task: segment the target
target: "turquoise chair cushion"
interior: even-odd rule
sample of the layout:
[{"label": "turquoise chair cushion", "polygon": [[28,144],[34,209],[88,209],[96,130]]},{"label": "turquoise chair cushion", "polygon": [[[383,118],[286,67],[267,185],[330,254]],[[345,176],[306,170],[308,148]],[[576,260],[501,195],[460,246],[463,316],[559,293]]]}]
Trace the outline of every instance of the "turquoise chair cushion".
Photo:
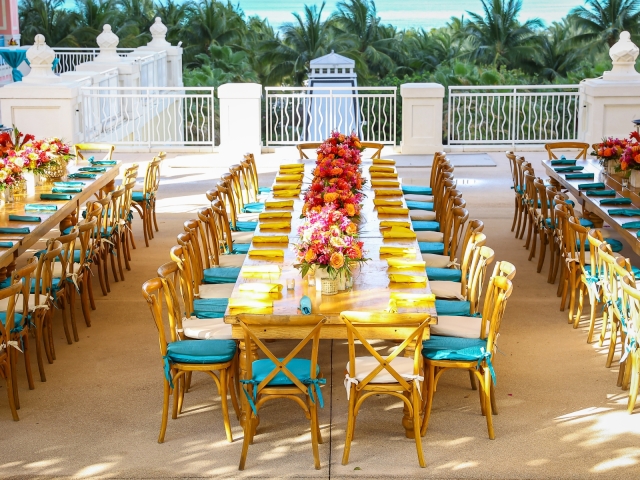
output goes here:
[{"label": "turquoise chair cushion", "polygon": [[406,201],[407,207],[411,210],[423,210],[432,211],[434,210],[434,206],[433,202],[410,201],[409,201]]},{"label": "turquoise chair cushion", "polygon": [[72,225],[62,230],[61,233],[62,235],[66,235],[70,234],[74,226]]},{"label": "turquoise chair cushion", "polygon": [[200,319],[210,319],[223,318],[228,305],[228,298],[209,298],[207,299],[194,299],[194,315]]},{"label": "turquoise chair cushion", "polygon": [[593,222],[589,220],[584,218],[580,218],[579,221],[580,225],[587,228],[593,228],[594,226]]},{"label": "turquoise chair cushion", "polygon": [[418,242],[421,253],[438,254],[443,255],[444,253],[444,243],[440,242]]},{"label": "turquoise chair cushion", "polygon": [[[14,327],[10,333],[18,333],[22,331],[24,327],[23,322],[22,323],[23,318],[22,314],[15,312],[14,315]],[[2,311],[4,312],[0,312],[0,321],[4,327],[6,324],[6,311]]]},{"label": "turquoise chair cushion", "polygon": [[236,352],[236,342],[232,340],[226,340],[209,339],[205,340],[187,340],[172,342],[167,345],[167,356],[170,361],[180,363],[203,364],[225,363],[232,360]]},{"label": "turquoise chair cushion", "polygon": [[427,195],[432,195],[433,191],[431,187],[422,186],[414,185],[402,185],[401,189],[404,194]]},{"label": "turquoise chair cushion", "polygon": [[[81,259],[80,260],[81,253],[82,252],[78,250],[74,250],[74,262],[76,263],[80,263]],[[38,259],[42,254],[46,253],[46,250],[42,250],[35,252],[34,255]],[[56,256],[55,261],[59,262],[59,258],[57,257]],[[3,287],[0,286],[0,288],[5,288]]]},{"label": "turquoise chair cushion", "polygon": [[640,278],[640,268],[634,267],[636,266],[631,266],[633,275],[636,279]]},{"label": "turquoise chair cushion", "polygon": [[429,340],[424,341],[422,353],[425,358],[436,360],[448,360],[469,361],[478,360],[485,357],[485,353],[480,349],[486,349],[487,344],[486,339],[463,338],[455,337],[431,336]]},{"label": "turquoise chair cushion", "polygon": [[[301,383],[306,384],[310,383],[311,379],[310,375],[311,367],[311,361],[307,359],[294,358],[285,365]],[[267,377],[267,375],[273,371],[275,367],[274,363],[269,359],[261,359],[252,362],[252,383],[259,383]],[[284,373],[280,372],[267,384],[271,386],[277,386],[292,385],[291,381]],[[316,377],[320,372],[320,368],[318,364],[316,367]],[[282,361],[281,357],[279,360]]]},{"label": "turquoise chair cushion", "polygon": [[555,226],[552,222],[551,218],[546,218],[545,221],[546,227],[550,229],[555,229]]},{"label": "turquoise chair cushion", "polygon": [[435,281],[442,281],[461,282],[461,270],[445,268],[427,267],[426,269],[427,279]]},{"label": "turquoise chair cushion", "polygon": [[140,191],[133,191],[132,194],[132,199],[137,202],[142,202],[148,199],[150,195],[145,195],[144,192]]},{"label": "turquoise chair cushion", "polygon": [[471,316],[470,307],[470,301],[444,300],[436,299],[435,304],[436,311],[438,315],[447,316]]},{"label": "turquoise chair cushion", "polygon": [[216,284],[235,283],[240,273],[241,267],[215,267],[215,268],[204,269],[204,284]]},{"label": "turquoise chair cushion", "polygon": [[261,194],[266,194],[271,193],[272,190],[271,187],[259,187],[258,189],[258,193]]},{"label": "turquoise chair cushion", "polygon": [[[52,286],[53,290],[57,290],[61,288],[60,282],[61,278],[53,278],[52,281]],[[36,280],[37,279],[31,279],[31,282],[30,293],[35,294]]]},{"label": "turquoise chair cushion", "polygon": [[11,278],[9,277],[7,278],[1,282],[0,283],[0,289],[3,289],[8,287],[11,286]]},{"label": "turquoise chair cushion", "polygon": [[244,213],[260,213],[264,211],[265,209],[265,204],[260,202],[252,202],[254,203],[249,203],[245,204],[241,211]]},{"label": "turquoise chair cushion", "polygon": [[231,225],[232,230],[239,231],[245,231],[249,232],[253,231],[257,228],[258,222],[246,221],[238,221],[234,230],[233,225]]},{"label": "turquoise chair cushion", "polygon": [[412,226],[414,231],[429,231],[440,232],[440,227],[439,222],[433,221],[412,221]]},{"label": "turquoise chair cushion", "polygon": [[[605,241],[610,245],[612,252],[620,252],[623,248],[623,243],[615,239],[610,238],[606,238]],[[590,249],[590,245],[588,241],[588,239],[585,244],[585,249],[588,250]],[[576,242],[576,249],[580,249],[580,242],[578,239]]]},{"label": "turquoise chair cushion", "polygon": [[232,254],[247,254],[250,249],[251,244],[249,243],[234,243],[233,245],[233,249],[231,253]]}]

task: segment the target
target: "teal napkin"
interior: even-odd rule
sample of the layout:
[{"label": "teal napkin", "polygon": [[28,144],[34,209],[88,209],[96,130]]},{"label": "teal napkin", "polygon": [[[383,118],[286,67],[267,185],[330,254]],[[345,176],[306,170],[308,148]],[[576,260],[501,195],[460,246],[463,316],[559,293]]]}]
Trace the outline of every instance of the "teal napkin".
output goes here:
[{"label": "teal napkin", "polygon": [[97,174],[95,173],[78,172],[78,173],[69,174],[67,178],[78,178],[93,179],[97,178]]},{"label": "teal napkin", "polygon": [[615,198],[613,199],[604,199],[600,200],[600,205],[625,205],[630,204],[632,203],[631,199],[627,198]]},{"label": "teal napkin", "polygon": [[26,234],[30,233],[30,229],[27,227],[0,227],[0,233],[5,234]]},{"label": "teal napkin", "polygon": [[300,309],[302,314],[304,315],[308,315],[312,313],[312,306],[311,301],[309,297],[305,295],[301,298],[300,303]]},{"label": "teal napkin", "polygon": [[100,166],[113,166],[117,164],[117,161],[113,160],[102,160],[98,161],[90,161],[91,165]]},{"label": "teal napkin", "polygon": [[25,211],[57,211],[58,207],[57,205],[43,204],[28,204],[24,206]]},{"label": "teal napkin", "polygon": [[578,186],[579,190],[587,190],[602,189],[606,188],[606,187],[605,183],[599,182],[597,183],[591,183],[579,184]]},{"label": "teal napkin", "polygon": [[561,158],[562,159],[552,160],[550,162],[552,166],[561,165],[569,165],[573,166],[576,165],[577,160],[573,160]]},{"label": "teal napkin", "polygon": [[594,177],[594,173],[574,173],[570,174],[566,174],[565,178],[568,180],[587,179],[593,179]]},{"label": "teal napkin", "polygon": [[64,188],[73,187],[84,187],[86,183],[82,182],[75,182],[71,181],[73,182],[55,182],[53,183],[54,187]]},{"label": "teal napkin", "polygon": [[4,241],[0,242],[0,248],[12,248],[14,244],[12,243],[14,242],[7,241]]},{"label": "teal napkin", "polygon": [[633,222],[628,222],[621,225],[623,228],[628,229],[640,229],[640,221],[631,221]]},{"label": "teal napkin", "polygon": [[622,216],[626,216],[631,217],[636,216],[640,216],[640,209],[611,209],[606,212],[610,215],[615,216],[617,215]]},{"label": "teal napkin", "polygon": [[615,190],[587,190],[586,192],[585,190],[586,195],[596,197],[615,197],[616,193]]},{"label": "teal napkin", "polygon": [[80,187],[65,187],[55,188],[55,186],[52,190],[52,193],[78,193],[82,192],[82,188]]},{"label": "teal napkin", "polygon": [[71,194],[55,193],[44,193],[40,195],[40,199],[43,200],[71,200],[73,196]]},{"label": "teal napkin", "polygon": [[31,222],[38,223],[42,221],[41,217],[36,216],[32,216],[20,215],[11,214],[9,215],[9,219],[10,221],[14,221]]},{"label": "teal napkin", "polygon": [[103,173],[107,171],[107,167],[83,167],[78,169],[82,172],[99,173]]},{"label": "teal napkin", "polygon": [[571,166],[567,167],[562,167],[554,168],[555,171],[559,173],[573,172],[578,171],[582,171],[584,168],[584,166]]}]

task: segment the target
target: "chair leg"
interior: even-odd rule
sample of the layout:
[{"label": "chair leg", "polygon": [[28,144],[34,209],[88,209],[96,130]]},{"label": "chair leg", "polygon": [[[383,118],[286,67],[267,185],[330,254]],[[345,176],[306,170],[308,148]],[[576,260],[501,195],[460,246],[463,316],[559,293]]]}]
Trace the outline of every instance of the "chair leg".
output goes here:
[{"label": "chair leg", "polygon": [[475,375],[474,376],[473,372],[469,371],[469,377],[472,390],[477,390]]},{"label": "chair leg", "polygon": [[538,259],[537,273],[541,272],[544,263],[547,247],[547,239],[548,237],[545,229],[541,227],[540,229],[539,227],[540,237],[539,260]]},{"label": "chair leg", "polygon": [[515,201],[514,214],[513,221],[511,229],[512,233],[515,229],[515,227],[517,222],[519,210],[518,205],[519,207],[519,200],[517,196],[515,196]]},{"label": "chair leg", "polygon": [[88,284],[90,281],[89,272],[85,270],[80,286],[80,294],[81,306],[86,326],[89,327],[91,326],[91,321],[90,314],[91,310],[90,306],[89,289]]},{"label": "chair leg", "polygon": [[640,357],[638,356],[638,352],[633,352],[627,360],[632,362],[630,388],[628,404],[628,413],[632,414],[636,404],[638,392],[640,385],[640,364],[639,366]]},{"label": "chair leg", "polygon": [[529,262],[533,257],[535,257],[537,242],[538,233],[538,229],[536,224],[532,222],[532,242],[530,246],[529,258]]},{"label": "chair leg", "polygon": [[355,405],[357,397],[357,393],[354,385],[350,383],[350,396],[348,408],[348,421],[347,425],[345,443],[342,461],[342,465],[347,465],[349,458],[351,443],[353,439],[354,430],[355,426]]},{"label": "chair leg", "polygon": [[611,366],[617,342],[618,325],[617,321],[612,319],[611,333],[610,338],[610,343],[609,347],[605,366],[608,368]]},{"label": "chair leg", "polygon": [[[117,235],[115,240],[116,246],[116,254],[118,266],[118,270],[120,274],[120,279],[124,282],[124,278],[123,261],[124,251],[122,243],[122,239],[120,235]],[[114,276],[116,274],[114,268]]]},{"label": "chair leg", "polygon": [[14,421],[19,421],[19,417],[16,409],[14,393],[13,388],[13,381],[12,376],[11,367],[9,363],[7,363],[4,368],[5,377],[6,379],[7,389],[9,404],[12,415]]},{"label": "chair leg", "polygon": [[578,288],[579,292],[578,305],[574,316],[573,323],[573,328],[576,329],[578,328],[580,320],[582,316],[583,311],[585,291],[588,287],[582,282],[581,282]]},{"label": "chair leg", "polygon": [[606,305],[604,306],[603,307],[603,313],[601,331],[599,341],[599,346],[602,347],[606,335],[607,327],[608,329],[609,317],[609,309]]},{"label": "chair leg", "polygon": [[35,338],[36,354],[39,372],[40,374],[41,382],[46,382],[46,376],[44,370],[44,363],[43,359],[44,355],[42,351],[43,345],[44,343],[42,331],[43,331],[43,325],[41,320],[36,319]]},{"label": "chair leg", "polygon": [[[103,258],[102,263],[103,267],[104,279],[106,287],[107,292],[110,292],[110,287],[108,271],[108,257],[112,257],[113,254],[111,252],[109,248],[105,248],[103,251]],[[113,262],[113,259],[110,260]]]},{"label": "chair leg", "polygon": [[78,343],[79,339],[76,321],[75,302],[76,292],[77,294],[75,285],[73,283],[69,286],[64,287],[67,288],[69,293],[69,301],[68,301],[70,316],[71,325],[73,333],[74,339]]},{"label": "chair leg", "polygon": [[18,350],[10,347],[9,352],[10,360],[11,376],[12,388],[14,397],[14,401],[16,410],[20,410],[20,404],[19,399],[17,379],[17,370]]},{"label": "chair leg", "polygon": [[91,271],[87,269],[86,279],[87,291],[91,309],[96,311],[96,308],[94,296],[93,292],[92,275],[93,275]]},{"label": "chair leg", "polygon": [[228,380],[228,372],[226,368],[220,370],[220,380],[219,378],[220,389],[221,405],[223,417],[224,426],[226,435],[228,442],[232,443],[233,439],[229,417],[228,406],[227,394]]},{"label": "chair leg", "polygon": [[556,260],[555,241],[552,234],[549,239],[549,252],[550,256],[549,271],[547,281],[548,283],[553,284],[555,281],[555,277],[554,272]]},{"label": "chair leg", "polygon": [[23,355],[24,357],[25,369],[28,381],[29,389],[32,390],[35,388],[31,366],[30,357],[30,348],[28,332],[23,334],[23,339],[22,344],[23,342],[24,351]]},{"label": "chair leg", "polygon": [[159,232],[159,230],[156,215],[156,203],[155,196],[151,201],[151,211],[153,218],[153,222],[155,229],[156,232]]},{"label": "chair leg", "polygon": [[59,307],[61,314],[64,330],[68,345],[73,343],[71,337],[68,323],[66,305],[65,306],[64,294],[61,289],[60,294],[61,294],[59,303]]},{"label": "chair leg", "polygon": [[428,366],[427,383],[427,388],[426,395],[422,395],[426,402],[424,409],[424,415],[422,423],[420,432],[421,436],[424,436],[428,427],[433,400],[433,396],[435,389],[435,367],[429,362],[425,367],[426,369]]},{"label": "chair leg", "polygon": [[497,403],[495,397],[495,388],[493,382],[491,382],[490,385],[490,397],[491,407],[493,414],[494,415],[498,415]]},{"label": "chair leg", "polygon": [[592,343],[595,326],[596,318],[596,311],[598,303],[599,303],[594,294],[590,293],[590,321],[588,335],[587,339],[587,343]]},{"label": "chair leg", "polygon": [[491,398],[490,387],[492,380],[490,373],[488,368],[485,368],[484,373],[483,387],[486,409],[486,417],[488,433],[491,440],[495,440],[495,437],[492,419],[491,404],[490,406]]},{"label": "chair leg", "polygon": [[[617,382],[617,386],[622,387],[624,383],[624,379],[627,367],[626,363],[629,361],[628,357],[623,361],[619,361],[619,369]],[[620,329],[621,359],[625,352],[626,338],[626,334],[622,328]]]},{"label": "chair leg", "polygon": [[173,391],[172,414],[172,419],[177,419],[178,413],[178,408],[179,386],[179,381],[180,377],[175,378],[175,375],[173,380],[174,386]]},{"label": "chair leg", "polygon": [[[528,212],[525,216],[525,223],[527,223],[528,224],[527,229],[527,238],[525,244],[525,248],[529,250],[533,227],[533,220],[534,219],[530,218],[530,214]],[[524,231],[523,229],[522,236],[524,236]]]},{"label": "chair leg", "polygon": [[317,471],[321,468],[319,455],[318,436],[318,426],[317,409],[317,405],[309,400],[310,425],[311,433],[312,448],[314,460],[314,466]]},{"label": "chair leg", "polygon": [[414,435],[419,464],[422,469],[426,467],[422,445],[422,438],[419,432],[421,428],[420,417],[420,410],[421,404],[418,391],[418,387],[414,386],[411,392],[412,403],[413,423]]},{"label": "chair leg", "polygon": [[161,425],[160,432],[158,439],[158,443],[163,443],[166,431],[168,419],[169,401],[170,394],[171,388],[169,383],[165,377],[164,381],[163,394],[163,409]]},{"label": "chair leg", "polygon": [[575,306],[576,295],[576,291],[577,285],[576,287],[577,280],[576,278],[578,274],[576,270],[572,268],[569,275],[570,300],[569,306],[568,319],[569,324],[573,323],[573,314]]}]

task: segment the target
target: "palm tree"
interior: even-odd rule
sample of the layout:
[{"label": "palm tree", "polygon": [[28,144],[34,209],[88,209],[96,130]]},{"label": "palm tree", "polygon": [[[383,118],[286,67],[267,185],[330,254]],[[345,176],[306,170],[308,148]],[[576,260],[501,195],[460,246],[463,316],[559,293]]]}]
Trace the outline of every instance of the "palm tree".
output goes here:
[{"label": "palm tree", "polygon": [[536,51],[535,47],[537,38],[535,30],[542,27],[542,22],[538,19],[531,19],[522,24],[518,22],[517,18],[521,10],[523,0],[481,0],[484,12],[484,17],[472,12],[467,12],[471,18],[467,25],[467,30],[476,42],[477,48],[474,57],[479,60],[497,67],[503,65],[511,68],[515,66],[524,64],[533,57]]},{"label": "palm tree", "polygon": [[177,44],[181,39],[181,29],[187,25],[193,6],[190,1],[182,2],[178,0],[165,0],[164,3],[160,1],[156,4],[155,16],[160,17],[167,28],[167,41],[173,44]]},{"label": "palm tree", "polygon": [[546,34],[541,37],[540,46],[537,57],[537,63],[541,69],[541,75],[547,80],[552,81],[562,78],[566,78],[570,70],[574,69],[579,62],[583,49],[576,47],[574,39],[575,37],[575,24],[565,18],[562,22],[554,22],[547,30]]},{"label": "palm tree", "polygon": [[111,24],[118,23],[120,13],[117,8],[114,0],[76,0],[75,7],[77,26],[72,33],[80,47],[96,47],[96,37],[102,32],[104,24]]},{"label": "palm tree", "polygon": [[583,28],[586,32],[577,36],[577,39],[589,42],[606,43],[610,47],[617,42],[620,33],[625,30],[630,32],[636,42],[640,27],[640,0],[585,0],[586,7],[576,7],[569,14],[575,18],[578,26]]},{"label": "palm tree", "polygon": [[63,8],[64,6],[64,0],[23,0],[19,5],[19,19],[22,30],[22,44],[33,44],[34,36],[38,34],[44,34],[48,46],[69,47],[78,47],[77,41],[71,33],[75,27],[76,23],[76,15]]},{"label": "palm tree", "polygon": [[200,54],[196,57],[203,65],[187,72],[185,76],[185,85],[190,86],[211,86],[218,87],[221,83],[238,82],[257,82],[259,77],[252,71],[247,53],[243,51],[234,51],[228,46],[221,47],[216,45],[211,45],[208,54]]}]

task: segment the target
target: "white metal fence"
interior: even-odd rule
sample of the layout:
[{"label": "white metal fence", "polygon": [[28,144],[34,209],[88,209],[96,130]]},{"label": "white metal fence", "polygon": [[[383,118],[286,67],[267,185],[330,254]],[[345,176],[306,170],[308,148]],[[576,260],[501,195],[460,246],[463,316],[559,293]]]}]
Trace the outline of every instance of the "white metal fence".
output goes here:
[{"label": "white metal fence", "polygon": [[[82,63],[93,61],[100,52],[100,48],[78,48],[54,47],[53,50],[54,50],[59,61],[58,65],[56,66],[55,73],[59,74],[71,71],[75,71],[76,66]],[[134,48],[116,48],[118,54],[123,57],[134,51]]]},{"label": "white metal fence", "polygon": [[213,146],[215,142],[214,119],[214,89],[205,87],[154,88],[118,87],[101,84],[97,87],[82,88],[82,109],[83,141],[104,142],[120,145],[138,146]]},{"label": "white metal fence", "polygon": [[267,145],[289,145],[304,142],[318,142],[327,138],[332,130],[338,130],[342,132],[356,132],[363,141],[371,141],[396,145],[396,87],[353,87],[345,86],[335,87],[265,87],[265,136]]},{"label": "white metal fence", "polygon": [[538,86],[449,87],[448,111],[445,117],[448,130],[448,141],[449,145],[462,144],[537,144],[552,141],[565,141],[576,140],[578,135],[579,85],[536,85]]}]

